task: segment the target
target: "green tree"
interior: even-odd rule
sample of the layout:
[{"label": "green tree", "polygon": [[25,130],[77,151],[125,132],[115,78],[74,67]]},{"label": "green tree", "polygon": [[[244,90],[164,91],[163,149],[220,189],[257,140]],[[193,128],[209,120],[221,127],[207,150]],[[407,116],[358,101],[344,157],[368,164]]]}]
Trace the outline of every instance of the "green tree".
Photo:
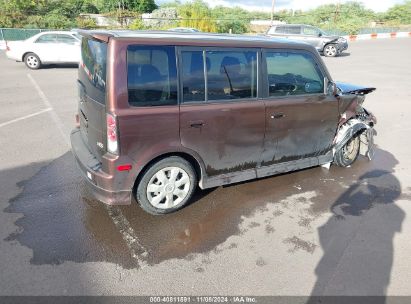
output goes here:
[{"label": "green tree", "polygon": [[411,1],[407,1],[403,4],[400,4],[396,5],[389,9],[383,17],[385,21],[395,22],[399,24],[411,24]]},{"label": "green tree", "polygon": [[374,20],[377,18],[375,13],[371,10],[366,9],[363,4],[356,2],[346,2],[337,7],[335,4],[322,5],[315,9],[304,12],[305,11],[297,11],[283,18],[288,23],[299,23],[317,26],[323,29],[343,32],[349,34],[356,34],[360,29],[369,25],[370,21]]},{"label": "green tree", "polygon": [[252,18],[251,13],[239,7],[232,8],[220,6],[217,6],[211,10],[212,17],[217,20],[217,31],[220,33],[228,33],[231,29],[234,34],[243,34],[249,30],[249,23]]},{"label": "green tree", "polygon": [[141,17],[142,16],[138,17],[130,24],[129,28],[133,30],[142,30],[146,29],[146,27],[143,22]]},{"label": "green tree", "polygon": [[181,18],[180,25],[182,27],[186,27],[195,28],[205,32],[216,32],[217,28],[216,21],[212,20],[211,11],[207,4],[201,0],[195,0],[192,2],[188,2],[178,7],[178,11]]},{"label": "green tree", "polygon": [[63,28],[69,28],[76,25],[76,17],[81,13],[97,13],[98,11],[92,0],[2,0],[0,8],[0,26],[13,27],[29,27],[52,28],[56,29]]},{"label": "green tree", "polygon": [[95,0],[94,2],[97,7],[103,12],[109,12],[117,10],[134,11],[142,13],[148,13],[152,11],[158,7],[153,0]]}]

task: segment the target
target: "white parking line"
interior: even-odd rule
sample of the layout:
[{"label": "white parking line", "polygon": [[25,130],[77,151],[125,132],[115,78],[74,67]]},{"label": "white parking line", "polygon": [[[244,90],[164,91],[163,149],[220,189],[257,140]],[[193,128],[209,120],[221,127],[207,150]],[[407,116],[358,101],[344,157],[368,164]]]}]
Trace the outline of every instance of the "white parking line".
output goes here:
[{"label": "white parking line", "polygon": [[56,113],[50,102],[46,96],[37,83],[31,75],[31,74],[27,73],[27,76],[32,84],[36,90],[41,99],[48,109],[50,109],[50,113],[51,117],[62,136],[67,145],[70,146],[70,143],[68,135],[63,129],[64,124],[63,124],[61,120]]},{"label": "white parking line", "polygon": [[147,261],[146,261],[149,255],[148,251],[144,247],[140,242],[134,230],[128,221],[124,216],[120,208],[115,206],[111,206],[105,205],[109,215],[113,222],[116,227],[121,234],[128,248],[133,259],[135,259],[141,269],[148,265]]},{"label": "white parking line", "polygon": [[[146,260],[149,254],[145,248],[141,244],[134,230],[119,208],[114,206],[106,206],[108,214],[124,240],[129,250],[131,255],[136,261],[141,268],[145,267],[147,264]],[[70,142],[68,136],[63,129],[63,123],[54,110],[50,102],[33,77],[28,73],[27,76],[35,88],[38,94],[46,106],[55,124],[59,130],[63,137],[69,148],[70,146]]]},{"label": "white parking line", "polygon": [[48,112],[52,110],[51,108],[47,108],[37,112],[27,115],[2,123],[0,123],[0,128],[16,122],[30,118]]}]

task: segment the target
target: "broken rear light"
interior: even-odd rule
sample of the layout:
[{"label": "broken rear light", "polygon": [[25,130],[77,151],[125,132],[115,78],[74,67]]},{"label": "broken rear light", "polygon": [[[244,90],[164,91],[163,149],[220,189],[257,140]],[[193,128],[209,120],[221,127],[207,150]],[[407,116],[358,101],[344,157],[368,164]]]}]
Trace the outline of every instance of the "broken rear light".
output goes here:
[{"label": "broken rear light", "polygon": [[107,148],[108,152],[118,155],[118,140],[117,123],[116,118],[114,115],[110,114],[107,113],[106,117],[107,131]]}]

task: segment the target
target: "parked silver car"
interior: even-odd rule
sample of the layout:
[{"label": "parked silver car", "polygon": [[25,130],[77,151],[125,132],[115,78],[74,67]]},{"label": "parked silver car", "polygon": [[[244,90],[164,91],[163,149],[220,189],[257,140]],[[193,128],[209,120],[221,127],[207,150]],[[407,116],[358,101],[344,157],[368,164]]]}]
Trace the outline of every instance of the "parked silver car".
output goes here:
[{"label": "parked silver car", "polygon": [[199,30],[195,28],[181,27],[175,27],[177,28],[173,28],[169,29],[169,31],[180,32],[190,32],[194,33],[196,32],[200,32]]},{"label": "parked silver car", "polygon": [[336,36],[332,36],[328,35],[320,29],[309,25],[289,24],[282,24],[280,25],[274,25],[268,30],[266,34],[270,36],[287,38],[295,40],[303,41],[312,45],[321,53],[325,56],[330,57],[334,57],[340,54],[349,47],[346,39],[342,37]]}]

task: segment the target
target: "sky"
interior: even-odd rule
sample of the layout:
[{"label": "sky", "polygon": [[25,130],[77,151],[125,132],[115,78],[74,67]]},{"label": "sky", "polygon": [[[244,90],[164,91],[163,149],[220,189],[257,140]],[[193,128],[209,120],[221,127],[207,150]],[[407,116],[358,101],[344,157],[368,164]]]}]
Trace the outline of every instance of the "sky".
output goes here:
[{"label": "sky", "polygon": [[[228,7],[239,6],[245,9],[250,10],[266,10],[271,11],[271,0],[203,0],[207,3],[212,7],[219,5],[228,6]],[[275,10],[287,9],[302,10],[306,10],[314,8],[320,5],[326,4],[330,4],[339,2],[342,3],[347,1],[341,0],[275,0]],[[404,0],[363,0],[355,2],[361,2],[368,8],[373,10],[377,12],[381,12],[385,11],[392,6],[396,4],[400,4],[404,2]],[[173,0],[155,0],[159,4],[172,1]],[[189,0],[181,0],[181,2],[186,2]]]}]

